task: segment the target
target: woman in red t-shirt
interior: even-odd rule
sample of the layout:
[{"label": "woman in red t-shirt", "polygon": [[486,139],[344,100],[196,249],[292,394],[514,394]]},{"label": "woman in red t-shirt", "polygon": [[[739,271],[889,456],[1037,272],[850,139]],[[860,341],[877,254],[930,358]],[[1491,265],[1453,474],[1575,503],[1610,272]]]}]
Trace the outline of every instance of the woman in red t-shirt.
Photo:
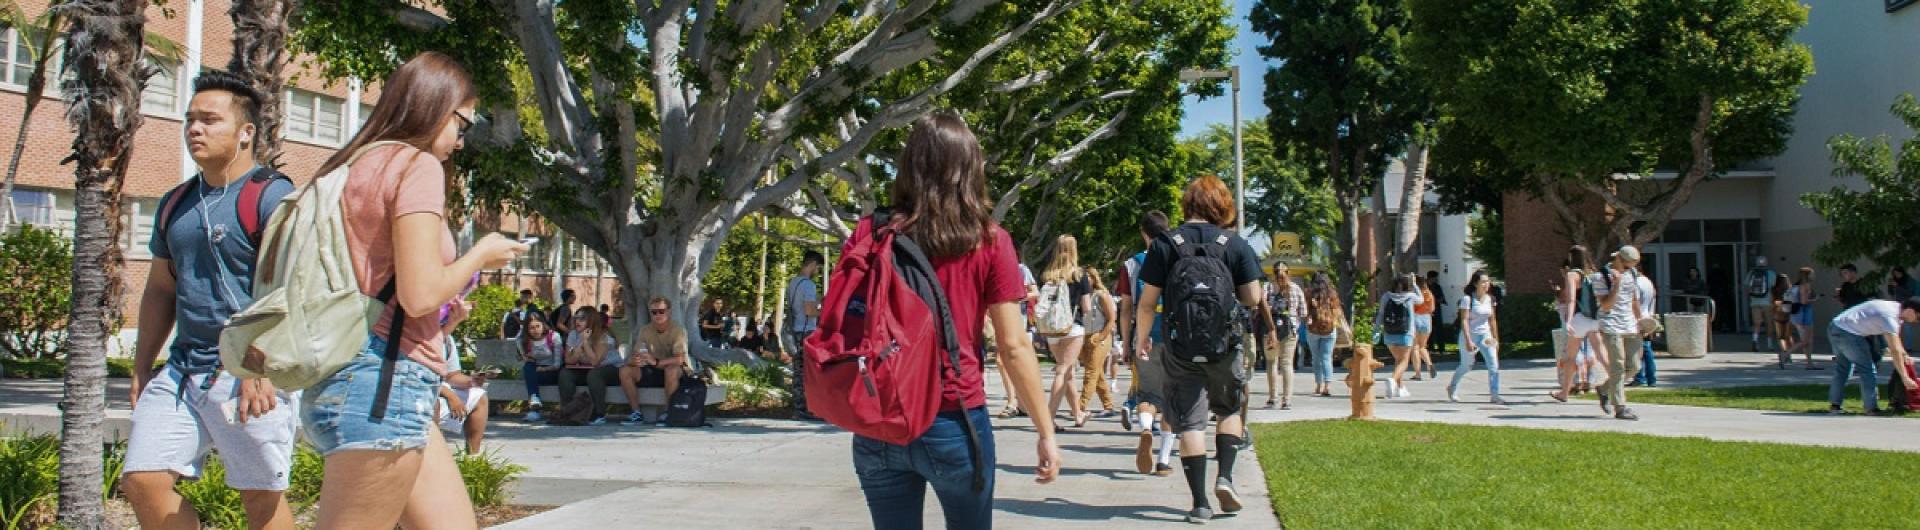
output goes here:
[{"label": "woman in red t-shirt", "polygon": [[[942,504],[948,528],[983,528],[991,526],[996,458],[981,368],[982,325],[991,323],[996,349],[1021,403],[1038,404],[1045,399],[1038,365],[1020,306],[1027,293],[1010,236],[993,221],[985,180],[984,161],[976,138],[958,115],[941,112],[917,120],[897,161],[900,172],[891,190],[893,213],[891,225],[915,241],[927,254],[948,300],[961,352],[957,378],[943,378],[941,412],[924,435],[904,446],[855,435],[853,451],[854,467],[866,496],[874,528],[920,528],[926,488],[931,485]],[[1055,441],[1052,415],[1035,413],[1030,416],[1039,436],[1037,480],[1043,484],[1053,481],[1062,461]],[[978,429],[986,480],[981,491],[972,490],[973,461],[966,432],[968,420]]]},{"label": "woman in red t-shirt", "polygon": [[[466,130],[473,123],[475,95],[467,72],[449,56],[427,51],[394,70],[363,129],[315,174],[324,176],[336,168],[348,167],[341,207],[351,259],[363,292],[372,297],[391,284],[394,288],[393,308],[407,313],[399,330],[388,329],[388,312],[378,318],[364,349],[340,371],[304,391],[301,415],[307,437],[325,458],[317,526],[321,528],[474,527],[477,521],[456,464],[431,415],[442,379],[456,386],[471,384],[463,373],[449,371],[442,350],[445,333],[468,315],[460,299],[481,271],[504,267],[528,247],[493,233],[476,242],[467,255],[458,255],[446,220],[447,158],[461,147]],[[386,417],[375,419],[371,414],[388,341],[398,341],[403,356],[393,371]],[[395,495],[394,484],[411,485]]]}]

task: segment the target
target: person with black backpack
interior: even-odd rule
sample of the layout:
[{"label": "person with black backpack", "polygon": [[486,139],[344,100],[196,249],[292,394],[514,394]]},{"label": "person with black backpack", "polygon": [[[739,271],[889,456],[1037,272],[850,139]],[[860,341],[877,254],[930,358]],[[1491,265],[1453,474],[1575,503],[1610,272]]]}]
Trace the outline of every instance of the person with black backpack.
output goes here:
[{"label": "person with black backpack", "polygon": [[1387,381],[1386,398],[1404,398],[1412,396],[1404,384],[1404,377],[1407,366],[1414,353],[1416,308],[1423,300],[1422,293],[1416,284],[1416,277],[1410,273],[1395,277],[1390,291],[1382,295],[1374,316],[1374,323],[1383,343],[1387,346],[1394,359],[1393,377]]},{"label": "person with black backpack", "polygon": [[1264,342],[1270,352],[1267,366],[1268,396],[1266,407],[1290,410],[1290,401],[1293,394],[1294,362],[1298,348],[1302,319],[1306,314],[1306,303],[1304,291],[1291,279],[1286,263],[1275,263],[1273,289],[1267,293],[1262,310],[1262,321],[1272,323],[1265,327],[1270,331],[1269,339]]},{"label": "person with black backpack", "polygon": [[[1164,356],[1153,357],[1145,328],[1135,330],[1134,352],[1140,362],[1160,361],[1166,373],[1170,421],[1179,437],[1181,461],[1194,506],[1185,517],[1189,523],[1205,524],[1215,513],[1206,495],[1206,443],[1203,437],[1210,414],[1217,415],[1216,445],[1220,470],[1213,489],[1225,513],[1238,512],[1243,506],[1232,483],[1232,471],[1244,439],[1244,406],[1248,376],[1241,346],[1251,308],[1262,302],[1261,267],[1255,252],[1245,240],[1227,229],[1236,221],[1233,196],[1221,179],[1208,175],[1194,179],[1184,190],[1182,205],[1188,221],[1152,242],[1141,270],[1141,300],[1163,300],[1167,343]],[[1155,317],[1149,304],[1138,304],[1136,321],[1147,322]]]}]

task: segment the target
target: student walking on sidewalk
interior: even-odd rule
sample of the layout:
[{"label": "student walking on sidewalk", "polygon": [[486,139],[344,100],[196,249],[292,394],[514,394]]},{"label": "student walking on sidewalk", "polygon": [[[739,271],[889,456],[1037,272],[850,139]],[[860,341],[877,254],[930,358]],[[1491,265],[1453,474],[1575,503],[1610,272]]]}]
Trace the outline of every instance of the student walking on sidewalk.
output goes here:
[{"label": "student walking on sidewalk", "polygon": [[1092,286],[1092,310],[1083,320],[1083,326],[1087,328],[1089,334],[1085,348],[1084,378],[1077,405],[1079,410],[1087,412],[1092,398],[1097,395],[1102,404],[1101,418],[1110,415],[1114,409],[1112,394],[1104,378],[1116,331],[1117,306],[1101,280],[1097,270],[1087,266],[1084,273]]},{"label": "student walking on sidewalk", "polygon": [[1627,408],[1623,386],[1628,374],[1638,372],[1643,336],[1650,331],[1651,319],[1641,313],[1636,267],[1641,258],[1638,250],[1632,246],[1623,246],[1613,254],[1612,266],[1606,271],[1605,292],[1599,292],[1601,306],[1607,308],[1600,322],[1606,354],[1607,376],[1601,390],[1600,403],[1603,410],[1622,420],[1638,420],[1637,415]]},{"label": "student walking on sidewalk", "polygon": [[[148,246],[153,258],[141,303],[131,402],[134,406],[123,474],[123,489],[142,528],[198,528],[201,522],[193,506],[173,489],[179,480],[200,478],[208,451],[218,451],[226,469],[225,482],[239,493],[249,524],[256,528],[294,528],[294,520],[285,498],[295,439],[298,393],[280,392],[266,379],[240,379],[223,370],[219,356],[219,335],[228,317],[251,304],[258,233],[281,198],[295,189],[286,177],[253,161],[252,148],[261,111],[261,97],[243,77],[215,69],[196,78],[184,128],[187,149],[201,172],[166,195]],[[155,374],[152,367],[163,345],[170,351],[166,365]]]},{"label": "student walking on sidewalk", "polygon": [[1413,354],[1415,342],[1415,307],[1422,301],[1422,296],[1412,274],[1397,275],[1393,281],[1391,291],[1382,295],[1377,306],[1378,310],[1374,316],[1375,329],[1380,330],[1382,340],[1387,346],[1395,361],[1392,378],[1387,381],[1386,398],[1404,398],[1412,396],[1404,385],[1406,368]]},{"label": "student walking on sidewalk", "polygon": [[[438,384],[443,376],[458,385],[461,377],[447,372],[443,329],[467,318],[461,298],[483,271],[504,267],[528,248],[495,233],[478,240],[466,255],[459,255],[447,221],[448,190],[461,184],[445,166],[474,120],[475,94],[467,72],[449,56],[427,51],[394,70],[364,128],[320,169],[319,176],[348,167],[341,215],[349,228],[348,247],[361,292],[373,297],[392,284],[395,301],[377,318],[363,350],[347,366],[305,391],[300,412],[307,437],[326,460],[317,524],[318,528],[475,528],[474,510],[447,444],[430,418]],[[388,341],[399,341],[402,354],[392,378],[390,401],[382,420],[373,411]],[[400,329],[388,329],[392,311],[405,311]]]},{"label": "student walking on sidewalk", "polygon": [[1057,237],[1048,266],[1041,273],[1042,295],[1036,310],[1037,321],[1045,322],[1054,316],[1051,312],[1066,312],[1056,316],[1067,324],[1061,329],[1049,329],[1043,326],[1042,333],[1050,333],[1046,340],[1055,363],[1054,378],[1045,411],[1028,411],[1034,413],[1054,414],[1064,400],[1067,404],[1075,427],[1083,427],[1089,417],[1074,393],[1073,378],[1083,348],[1086,344],[1088,330],[1082,323],[1083,317],[1092,311],[1092,284],[1078,263],[1077,240],[1068,234]]},{"label": "student walking on sidewalk", "polygon": [[781,348],[792,372],[790,398],[795,419],[812,420],[818,419],[810,413],[806,403],[804,377],[804,357],[801,353],[804,340],[816,330],[820,317],[820,293],[813,279],[820,271],[824,264],[824,256],[816,251],[809,250],[804,254],[802,266],[798,274],[789,281],[785,296],[787,301],[786,330],[782,335],[787,343]]},{"label": "student walking on sidewalk", "polygon": [[[1231,192],[1217,177],[1203,175],[1189,183],[1181,200],[1188,221],[1152,243],[1141,271],[1143,300],[1156,300],[1164,291],[1169,344],[1161,361],[1166,371],[1170,405],[1169,420],[1179,436],[1182,466],[1193,502],[1186,521],[1203,524],[1213,517],[1213,507],[1207,498],[1205,433],[1210,413],[1219,418],[1215,443],[1220,471],[1212,489],[1225,513],[1235,513],[1243,507],[1233,483],[1232,473],[1244,436],[1243,408],[1249,376],[1238,341],[1243,339],[1246,308],[1259,304],[1264,296],[1259,281],[1263,273],[1254,251],[1243,238],[1226,230],[1234,223],[1235,209]],[[1136,330],[1136,357],[1146,363],[1156,359],[1145,346],[1147,335]],[[1155,316],[1144,303],[1136,311],[1138,320],[1145,321]]]},{"label": "student walking on sidewalk", "polygon": [[1574,245],[1569,250],[1561,285],[1558,289],[1562,328],[1566,334],[1565,350],[1561,352],[1556,363],[1559,372],[1561,388],[1549,396],[1560,402],[1566,402],[1579,382],[1585,355],[1607,356],[1601,337],[1599,320],[1606,307],[1599,298],[1605,286],[1605,276],[1597,270],[1586,246]]},{"label": "student walking on sidewalk", "polygon": [[1309,289],[1305,332],[1308,348],[1313,357],[1315,384],[1314,395],[1330,397],[1333,364],[1332,357],[1339,336],[1342,332],[1352,341],[1353,335],[1337,293],[1327,273],[1319,272],[1314,275]]},{"label": "student walking on sidewalk", "polygon": [[1499,343],[1496,313],[1497,305],[1490,293],[1491,283],[1484,270],[1476,270],[1470,278],[1464,295],[1458,304],[1460,313],[1456,321],[1461,329],[1459,344],[1461,359],[1447,388],[1447,394],[1450,401],[1459,402],[1458,387],[1461,380],[1472,368],[1477,358],[1484,358],[1488,372],[1490,401],[1496,404],[1505,404],[1499,393],[1500,372],[1498,354]]},{"label": "student walking on sidewalk", "polygon": [[[984,323],[992,325],[995,349],[1022,403],[1042,403],[1042,380],[1020,306],[1026,295],[1011,237],[992,219],[983,158],[975,137],[958,115],[942,112],[925,117],[916,122],[898,159],[899,174],[890,194],[894,210],[886,220],[864,220],[848,244],[849,250],[875,236],[877,222],[913,240],[924,252],[948,305],[957,351],[939,351],[943,375],[935,386],[940,411],[926,431],[905,446],[856,434],[852,444],[853,465],[866,498],[874,529],[921,528],[927,488],[931,487],[943,508],[948,529],[984,529],[992,527],[997,449],[987,412],[980,343]],[[1030,417],[1038,434],[1036,480],[1043,484],[1053,481],[1062,466],[1051,414],[1033,413]],[[978,445],[970,442],[969,429],[977,435]]]}]

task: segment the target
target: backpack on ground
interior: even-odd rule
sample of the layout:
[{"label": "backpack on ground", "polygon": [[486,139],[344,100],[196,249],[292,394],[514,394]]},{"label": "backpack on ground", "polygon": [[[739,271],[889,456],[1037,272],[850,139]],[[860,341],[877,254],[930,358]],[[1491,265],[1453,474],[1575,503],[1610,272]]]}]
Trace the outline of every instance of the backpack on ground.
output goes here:
[{"label": "backpack on ground", "polygon": [[1215,226],[1188,225],[1162,236],[1175,252],[1166,283],[1166,329],[1170,354],[1186,362],[1205,363],[1229,359],[1239,344],[1241,308],[1237,299],[1232,276],[1225,261],[1231,235]]},{"label": "backpack on ground", "polygon": [[1383,302],[1379,310],[1381,312],[1382,332],[1387,335],[1405,335],[1411,332],[1411,323],[1413,311],[1413,306],[1395,296],[1388,296]]},{"label": "backpack on ground", "polygon": [[666,424],[670,427],[701,427],[712,426],[707,421],[705,412],[707,400],[708,385],[705,379],[690,373],[684,373],[680,379],[679,384],[674,394],[667,397]]},{"label": "backpack on ground", "polygon": [[1592,284],[1591,276],[1583,271],[1576,271],[1580,279],[1575,298],[1575,310],[1578,315],[1597,320],[1600,313],[1599,303]]},{"label": "backpack on ground", "polygon": [[[856,434],[891,444],[906,445],[926,432],[940,411],[943,378],[959,378],[960,348],[952,310],[929,259],[911,239],[887,225],[891,214],[884,210],[861,222],[834,270],[829,284],[836,286],[824,300],[818,329],[803,342],[806,398],[811,413]],[[979,437],[970,416],[962,415],[967,427],[969,452],[974,464],[973,491],[984,490],[986,466]]]},{"label": "backpack on ground", "polygon": [[[387,309],[396,285],[390,280],[378,296],[368,297],[360,289],[348,244],[342,199],[351,165],[370,150],[399,142],[375,142],[356,151],[347,163],[282,199],[264,230],[253,283],[254,302],[231,318],[219,337],[222,365],[239,377],[266,377],[282,390],[300,390],[319,383],[350,362],[363,349],[373,322]],[[390,335],[372,413],[375,420],[384,418],[394,365],[398,358],[405,313],[394,306],[389,324]],[[243,363],[250,349],[265,353],[265,363],[257,372]]]},{"label": "backpack on ground", "polygon": [[1755,269],[1748,274],[1747,292],[1748,296],[1756,298],[1765,298],[1770,295],[1769,274],[1763,270]]},{"label": "backpack on ground", "polygon": [[1065,279],[1046,283],[1040,290],[1038,302],[1034,309],[1037,329],[1043,335],[1053,337],[1068,335],[1075,324],[1074,303],[1071,286]]},{"label": "backpack on ground", "polygon": [[592,400],[587,390],[578,390],[575,395],[565,400],[564,404],[559,411],[550,417],[548,423],[557,426],[583,426],[590,422],[594,414]]},{"label": "backpack on ground", "polygon": [[1901,377],[1901,373],[1920,380],[1920,372],[1916,372],[1916,363],[1911,361],[1904,365],[1896,365],[1894,372],[1889,379],[1889,392],[1892,411],[1899,413],[1911,412],[1920,406],[1920,387],[1914,388],[1905,387]]}]

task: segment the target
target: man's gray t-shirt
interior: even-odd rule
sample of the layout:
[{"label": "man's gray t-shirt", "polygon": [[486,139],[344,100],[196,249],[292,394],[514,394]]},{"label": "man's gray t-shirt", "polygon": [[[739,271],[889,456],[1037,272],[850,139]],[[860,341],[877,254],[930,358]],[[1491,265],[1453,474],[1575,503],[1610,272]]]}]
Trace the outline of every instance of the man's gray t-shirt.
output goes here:
[{"label": "man's gray t-shirt", "polygon": [[819,302],[817,288],[811,279],[806,277],[797,277],[790,283],[788,297],[794,322],[788,327],[791,333],[802,333],[811,332],[816,329],[818,322],[818,316],[809,317],[805,310],[805,304]]},{"label": "man's gray t-shirt", "polygon": [[[155,232],[147,247],[154,258],[171,260],[175,282],[175,338],[169,349],[168,365],[186,372],[207,372],[219,365],[219,333],[231,315],[252,303],[252,279],[257,251],[242,229],[235,206],[247,177],[241,177],[223,189],[210,187],[198,178],[172,192],[185,194],[175,207],[171,226],[160,226],[159,221],[164,212],[155,212]],[[260,212],[271,212],[283,197],[294,191],[294,185],[283,179],[276,179],[265,187],[260,198]],[[171,197],[164,197],[159,203],[164,207]],[[266,227],[262,216],[261,230]]]}]

